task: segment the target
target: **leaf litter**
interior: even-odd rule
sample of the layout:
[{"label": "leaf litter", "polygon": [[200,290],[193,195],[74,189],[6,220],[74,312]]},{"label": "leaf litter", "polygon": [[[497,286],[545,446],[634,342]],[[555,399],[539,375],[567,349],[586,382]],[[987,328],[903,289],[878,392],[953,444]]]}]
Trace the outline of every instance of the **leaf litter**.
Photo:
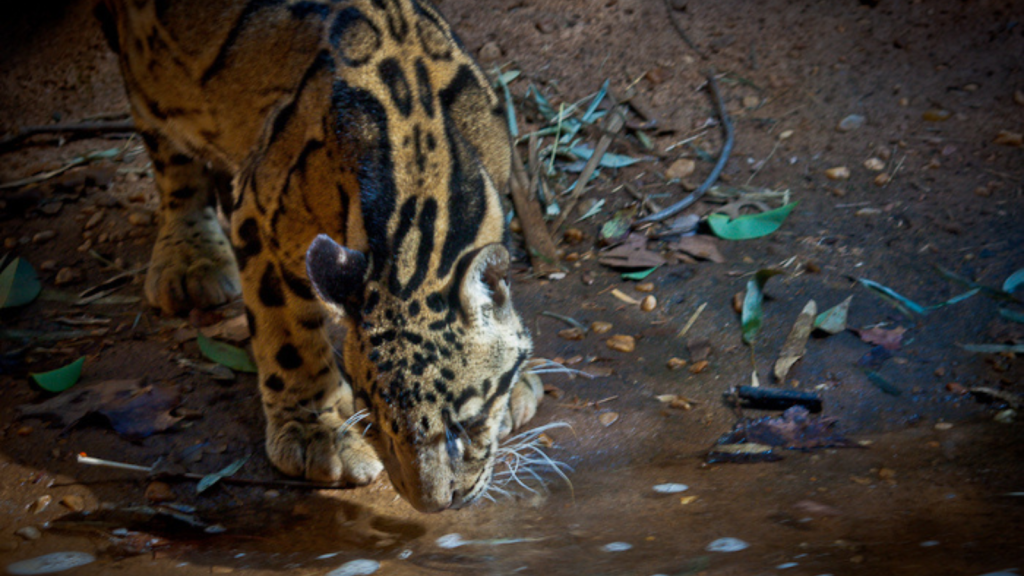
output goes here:
[{"label": "leaf litter", "polygon": [[[793,406],[785,411],[781,416],[755,419],[743,419],[735,424],[733,430],[723,436],[707,455],[707,461],[712,463],[727,462],[751,462],[772,461],[781,459],[775,449],[807,451],[824,448],[857,447],[856,443],[849,441],[834,430],[837,419],[823,416],[811,416],[809,411],[804,406]],[[752,446],[753,450],[743,450],[742,446]],[[742,447],[739,449],[727,449],[730,446]]]}]

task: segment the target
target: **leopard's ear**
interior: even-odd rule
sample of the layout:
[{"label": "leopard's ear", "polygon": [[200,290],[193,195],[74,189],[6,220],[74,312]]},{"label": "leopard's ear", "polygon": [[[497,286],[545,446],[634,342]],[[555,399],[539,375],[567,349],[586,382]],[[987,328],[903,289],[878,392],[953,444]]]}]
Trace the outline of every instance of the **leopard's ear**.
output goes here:
[{"label": "leopard's ear", "polygon": [[512,311],[508,280],[510,256],[506,247],[498,243],[492,243],[466,256],[465,272],[460,283],[460,302],[465,313],[471,322],[486,322],[491,318],[501,320]]},{"label": "leopard's ear", "polygon": [[343,308],[347,315],[355,317],[361,308],[367,263],[364,254],[341,245],[325,234],[320,234],[314,239],[306,253],[306,265],[307,275],[318,296],[327,304]]}]

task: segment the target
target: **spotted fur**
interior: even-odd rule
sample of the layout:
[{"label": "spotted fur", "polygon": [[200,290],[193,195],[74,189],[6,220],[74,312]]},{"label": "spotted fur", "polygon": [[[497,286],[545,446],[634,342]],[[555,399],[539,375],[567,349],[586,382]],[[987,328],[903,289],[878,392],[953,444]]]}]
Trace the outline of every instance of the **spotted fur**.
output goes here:
[{"label": "spotted fur", "polygon": [[[486,78],[439,13],[424,0],[106,0],[96,9],[119,58],[135,120],[148,148],[161,195],[161,223],[146,283],[148,301],[170,314],[222,303],[241,293],[246,304],[267,423],[267,451],[272,462],[285,473],[322,481],[370,482],[384,466],[397,490],[418,510],[433,511],[465,505],[481,495],[490,479],[498,440],[531,417],[542,394],[537,380],[520,374],[532,342],[511,304],[507,283],[509,260],[499,194],[509,181],[509,138],[503,111]],[[348,326],[340,367],[327,336],[328,323],[337,316]],[[231,218],[231,249],[215,218],[217,197]],[[368,426],[346,426],[346,421],[364,407],[369,413]]]}]

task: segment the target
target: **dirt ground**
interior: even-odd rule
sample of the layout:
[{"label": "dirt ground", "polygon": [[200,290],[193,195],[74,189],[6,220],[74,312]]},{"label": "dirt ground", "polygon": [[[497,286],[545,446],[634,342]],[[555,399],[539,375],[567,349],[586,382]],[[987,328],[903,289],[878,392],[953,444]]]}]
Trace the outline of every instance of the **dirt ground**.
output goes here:
[{"label": "dirt ground", "polygon": [[[123,146],[128,154],[78,167],[34,186],[0,189],[3,251],[14,251],[39,269],[45,297],[2,314],[0,432],[0,566],[56,551],[86,551],[98,560],[68,574],[325,574],[357,558],[380,562],[379,574],[976,575],[1024,571],[1024,429],[1005,404],[961,392],[973,386],[1024,394],[1019,357],[969,353],[963,343],[1021,343],[1024,329],[998,313],[1006,304],[980,295],[924,315],[907,316],[855,282],[867,277],[927,305],[941,302],[967,290],[936,272],[936,265],[995,288],[1024,263],[1024,148],[995,143],[999,131],[1024,132],[1024,5],[1012,1],[900,0],[822,1],[443,0],[439,6],[486,67],[523,72],[510,88],[519,97],[532,82],[555,106],[596,92],[606,78],[617,92],[631,86],[658,126],[649,133],[660,151],[695,135],[694,142],[621,170],[603,169],[583,200],[605,199],[599,215],[576,224],[584,239],[560,245],[573,258],[562,281],[531,277],[521,243],[513,288],[518,309],[534,332],[536,354],[602,375],[593,379],[546,374],[544,381],[564,393],[546,398],[534,423],[565,422],[572,427],[549,430],[551,457],[572,466],[568,484],[550,473],[544,490],[437,515],[420,515],[399,499],[384,477],[364,489],[315,491],[271,485],[220,485],[198,495],[193,481],[172,482],[170,497],[224,532],[215,534],[146,514],[148,480],[140,473],[79,465],[76,453],[144,466],[176,456],[188,471],[205,475],[251,454],[239,478],[281,481],[262,453],[263,424],[253,375],[219,382],[177,360],[202,361],[195,341],[181,336],[189,321],[163,318],[144,304],[138,279],[115,293],[116,302],[73,306],[66,297],[147,262],[156,196],[146,159],[129,135],[83,138],[37,137],[0,153],[0,183],[59,168],[75,156]],[[725,105],[736,126],[736,144],[721,181],[723,189],[788,190],[799,205],[778,232],[759,240],[717,243],[725,262],[678,260],[649,276],[658,305],[647,314],[611,295],[613,288],[640,300],[636,283],[597,263],[597,231],[617,210],[636,203],[620,186],[628,182],[664,206],[684,193],[662,175],[680,157],[697,160],[692,184],[706,177],[721,146],[712,102],[701,88],[708,67],[718,70]],[[42,0],[20,8],[0,7],[0,130],[124,114],[128,111],[117,69],[84,0]],[[856,447],[784,452],[781,462],[707,465],[704,454],[738,417],[722,392],[750,382],[752,358],[763,384],[820,393],[826,414]],[[28,383],[27,374],[60,366],[87,357],[82,384],[137,377],[178,390],[185,419],[165,432],[130,442],[93,419],[69,430],[41,419],[20,419],[17,407],[50,397]],[[856,364],[871,348],[850,331],[812,341],[785,383],[774,382],[770,370],[794,319],[809,298],[825,309],[852,295],[850,326],[905,327],[902,345],[878,371],[901,395],[885,393]],[[753,350],[743,344],[733,298],[762,267],[785,270],[766,285],[765,325]],[[611,333],[635,336],[635,352],[611,351],[597,333],[575,341],[557,336],[567,325],[544,312],[615,325]],[[723,536],[741,539],[750,546],[731,554],[706,549]],[[880,187],[864,161],[881,158],[892,181]],[[711,346],[704,371],[689,371],[699,339]],[[693,400],[690,411],[668,407],[655,398],[666,393]],[[636,156],[644,151],[622,137],[610,151]],[[837,131],[839,122],[853,113],[866,119],[858,129]],[[653,486],[684,483],[685,492],[661,495]],[[847,166],[849,179],[830,180],[825,170]],[[688,211],[703,214],[718,206],[709,198]],[[691,361],[680,371],[665,367],[672,356]],[[61,319],[85,317],[97,324],[73,327]],[[524,112],[519,125],[526,133],[538,119]],[[463,546],[444,546],[450,534],[461,534]],[[684,337],[679,331],[704,306]],[[698,48],[687,46],[673,21]]]}]

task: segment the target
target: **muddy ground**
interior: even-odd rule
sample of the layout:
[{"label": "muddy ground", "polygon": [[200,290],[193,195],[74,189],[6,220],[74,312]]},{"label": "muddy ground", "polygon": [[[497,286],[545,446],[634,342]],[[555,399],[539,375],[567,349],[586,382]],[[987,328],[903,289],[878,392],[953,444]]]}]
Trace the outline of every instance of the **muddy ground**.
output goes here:
[{"label": "muddy ground", "polygon": [[[981,295],[925,315],[906,315],[857,284],[857,277],[878,281],[924,304],[936,304],[966,290],[935,271],[937,265],[994,288],[1024,264],[1024,148],[996,143],[999,131],[1024,132],[1024,8],[1014,1],[703,1],[609,0],[444,0],[440,6],[486,66],[523,71],[510,88],[519,97],[532,82],[557,106],[593,94],[605,79],[620,93],[633,84],[638,102],[658,123],[648,134],[663,156],[617,171],[606,168],[583,196],[607,201],[597,216],[571,226],[584,238],[560,246],[575,258],[562,281],[536,279],[521,257],[513,283],[518,309],[533,329],[537,356],[559,359],[601,378],[544,377],[563,394],[546,398],[534,423],[568,422],[550,432],[549,456],[572,466],[571,485],[548,473],[547,490],[483,503],[466,510],[424,517],[399,500],[385,478],[361,489],[315,491],[269,485],[221,485],[197,496],[194,481],[170,483],[171,497],[225,532],[215,535],[129,510],[149,504],[143,474],[76,464],[76,453],[146,466],[176,456],[188,471],[205,475],[251,454],[240,478],[281,481],[262,453],[262,418],[251,374],[220,382],[177,361],[202,361],[195,340],[180,339],[187,320],[162,318],[144,304],[139,280],[117,291],[118,303],[74,306],[51,295],[78,292],[147,261],[155,194],[144,156],[127,134],[90,138],[37,137],[1,153],[0,181],[6,182],[58,168],[75,156],[122,146],[127,154],[73,169],[30,188],[2,188],[4,248],[39,268],[47,297],[3,314],[0,426],[0,565],[57,551],[83,551],[99,558],[73,574],[324,574],[356,558],[380,562],[380,574],[618,574],[971,575],[1024,568],[1024,433],[1005,403],[962,393],[972,386],[1022,394],[1022,363],[1011,355],[973,354],[962,343],[1020,343],[1023,329],[998,313],[1005,304]],[[678,184],[664,184],[665,170],[681,156],[697,161],[690,185],[705,178],[721,145],[712,102],[701,88],[707,67],[716,68],[727,109],[736,124],[736,146],[723,174],[722,190],[786,190],[800,203],[779,231],[761,240],[717,243],[725,262],[678,259],[649,276],[658,307],[647,314],[611,295],[613,287],[639,300],[638,284],[597,263],[598,228],[618,210],[636,202],[620,185],[628,182],[663,206],[684,195]],[[0,133],[26,126],[121,115],[128,111],[115,64],[84,1],[46,0],[18,9],[0,8]],[[737,419],[722,392],[750,381],[752,358],[763,384],[820,393],[826,414],[856,447],[786,452],[778,463],[706,464],[706,451]],[[94,419],[66,431],[50,421],[18,418],[17,407],[50,397],[29,384],[26,375],[66,364],[86,355],[82,384],[142,377],[180,392],[183,420],[166,432],[130,442]],[[900,395],[882,391],[856,364],[872,348],[851,332],[811,339],[804,358],[780,384],[769,373],[791,324],[809,298],[825,309],[853,295],[849,325],[907,329],[901,346],[877,371]],[[768,283],[764,326],[753,351],[742,343],[733,298],[762,267],[786,271]],[[635,336],[635,352],[613,352],[596,333],[576,342],[556,335],[567,326],[544,311],[615,325],[611,333]],[[711,346],[706,369],[692,373],[691,346],[703,338]],[[721,537],[740,538],[750,546],[732,554],[706,550]],[[635,157],[647,153],[633,140],[621,137],[610,150]],[[880,187],[864,161],[880,158],[892,180]],[[655,396],[679,394],[693,401],[691,410],[666,407]],[[43,335],[75,329],[96,330],[96,335],[47,341]],[[160,536],[158,542],[126,541],[120,527]],[[865,117],[863,126],[843,133],[836,126],[851,113]],[[660,483],[685,483],[687,491],[663,496],[652,489]],[[437,540],[454,532],[472,543],[445,549]],[[109,323],[75,328],[59,319],[84,317]],[[525,133],[539,124],[524,104],[519,124]],[[689,210],[699,215],[719,206],[710,197]],[[848,167],[850,179],[830,180],[826,169]],[[691,362],[679,371],[665,367],[672,356]],[[28,526],[42,529],[38,539],[15,534]],[[679,331],[706,304],[685,337]],[[632,546],[621,552],[604,548],[618,541]],[[693,145],[666,148],[695,135]],[[673,20],[698,49],[686,45]]]}]

